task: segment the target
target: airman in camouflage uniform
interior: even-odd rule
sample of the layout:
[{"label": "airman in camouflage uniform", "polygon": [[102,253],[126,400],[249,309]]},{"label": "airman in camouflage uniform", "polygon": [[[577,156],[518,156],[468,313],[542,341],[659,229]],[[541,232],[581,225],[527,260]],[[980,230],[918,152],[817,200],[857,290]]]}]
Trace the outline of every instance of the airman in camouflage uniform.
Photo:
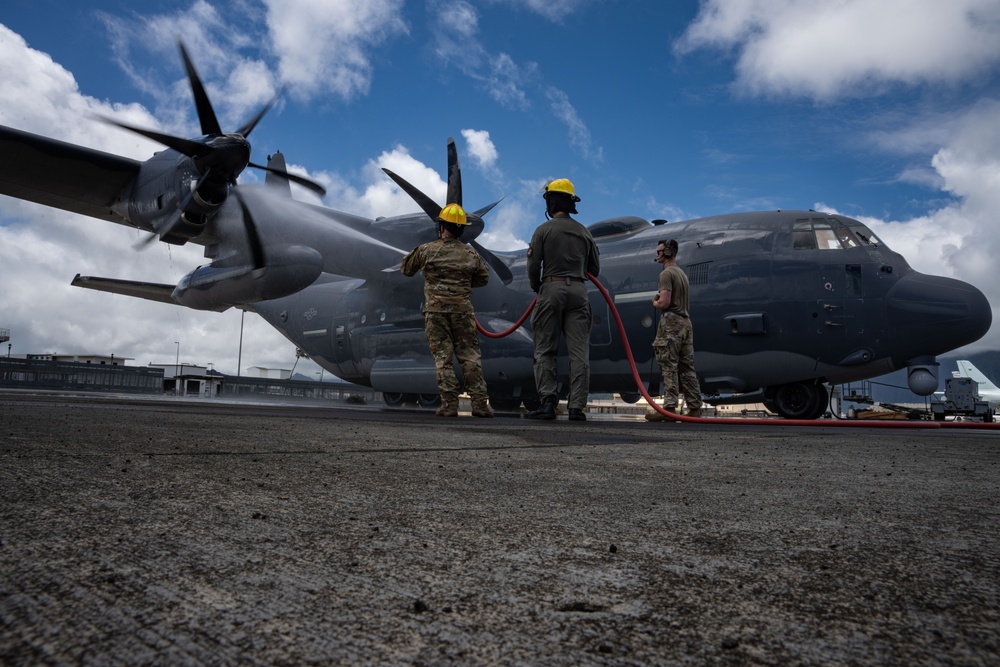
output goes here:
[{"label": "airman in camouflage uniform", "polygon": [[425,332],[436,366],[436,380],[442,403],[435,414],[439,416],[458,416],[459,383],[452,365],[453,356],[457,357],[461,365],[465,384],[472,400],[472,415],[478,417],[494,417],[488,402],[487,388],[483,375],[479,342],[474,311],[471,301],[472,289],[486,285],[489,278],[487,267],[480,255],[459,239],[466,223],[466,213],[456,204],[448,204],[439,216],[439,238],[416,248],[404,257],[401,268],[404,275],[411,276],[423,270],[425,284],[424,299]]},{"label": "airman in camouflage uniform", "polygon": [[[669,412],[677,413],[680,392],[684,397],[688,416],[700,417],[702,404],[699,384],[694,365],[693,331],[688,311],[689,305],[689,281],[685,273],[676,263],[678,244],[674,239],[659,241],[656,260],[664,267],[659,277],[657,297],[653,299],[653,305],[663,311],[653,343],[654,352],[662,373],[664,394],[663,407]],[[655,411],[646,413],[646,419],[652,421],[673,421]]]}]

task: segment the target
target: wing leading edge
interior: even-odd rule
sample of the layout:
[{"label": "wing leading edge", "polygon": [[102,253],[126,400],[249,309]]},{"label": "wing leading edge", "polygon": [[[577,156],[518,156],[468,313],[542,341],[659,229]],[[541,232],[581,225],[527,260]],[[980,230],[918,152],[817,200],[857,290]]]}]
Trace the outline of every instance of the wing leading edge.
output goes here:
[{"label": "wing leading edge", "polygon": [[140,170],[141,162],[99,151],[55,140],[0,125],[0,194],[18,198],[120,224],[133,226],[110,208]]},{"label": "wing leading edge", "polygon": [[[176,306],[181,305],[172,296],[176,286],[174,285],[86,276],[77,274],[70,284],[74,286],[149,300]],[[206,309],[222,312],[230,307],[226,305],[216,308]]]}]

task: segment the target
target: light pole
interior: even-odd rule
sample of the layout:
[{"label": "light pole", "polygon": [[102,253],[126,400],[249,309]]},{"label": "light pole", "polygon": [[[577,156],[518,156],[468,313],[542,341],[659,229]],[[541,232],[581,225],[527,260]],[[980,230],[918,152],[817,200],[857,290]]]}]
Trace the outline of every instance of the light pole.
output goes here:
[{"label": "light pole", "polygon": [[179,342],[175,341],[176,348],[175,365],[175,377],[178,373],[179,363]]},{"label": "light pole", "polygon": [[241,323],[239,341],[238,361],[237,368],[237,377],[241,377],[241,364],[242,352],[243,334],[245,315],[246,310],[241,308]]}]

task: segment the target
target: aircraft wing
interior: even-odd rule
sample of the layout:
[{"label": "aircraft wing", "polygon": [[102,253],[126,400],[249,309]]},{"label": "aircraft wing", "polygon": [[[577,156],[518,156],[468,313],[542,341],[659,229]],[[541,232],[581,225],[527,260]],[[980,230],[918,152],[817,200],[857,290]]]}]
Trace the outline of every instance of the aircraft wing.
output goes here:
[{"label": "aircraft wing", "polygon": [[[180,305],[172,296],[175,285],[144,282],[86,276],[77,274],[71,283],[74,286],[95,290],[102,291],[155,301],[175,306]],[[211,309],[219,312],[226,311],[230,307],[228,306]]]},{"label": "aircraft wing", "polygon": [[129,224],[123,217],[111,210],[111,205],[140,170],[141,163],[134,160],[55,140],[0,125],[0,194],[31,201],[45,205],[121,224]]}]

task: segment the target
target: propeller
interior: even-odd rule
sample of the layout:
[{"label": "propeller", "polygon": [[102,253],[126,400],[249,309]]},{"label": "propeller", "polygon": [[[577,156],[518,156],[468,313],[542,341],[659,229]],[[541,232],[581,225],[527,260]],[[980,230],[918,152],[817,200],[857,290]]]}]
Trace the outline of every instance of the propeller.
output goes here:
[{"label": "propeller", "polygon": [[[513,279],[513,275],[508,266],[498,257],[475,241],[484,228],[483,217],[499,203],[502,199],[472,213],[467,213],[469,227],[463,235],[463,240],[473,247],[494,270],[505,284],[509,284]],[[456,203],[463,207],[461,171],[455,139],[449,136],[447,146],[448,167],[447,194],[447,203]],[[437,220],[442,209],[435,201],[404,179],[389,169],[381,168],[404,192],[409,195],[432,220]]]},{"label": "propeller", "polygon": [[305,187],[321,196],[326,194],[325,188],[312,180],[268,167],[250,161],[251,147],[247,138],[263,117],[274,105],[279,96],[271,99],[258,113],[235,132],[223,133],[208,95],[185,46],[179,40],[178,45],[192,91],[203,136],[199,139],[187,139],[132,125],[110,118],[98,117],[104,121],[154,140],[192,159],[199,175],[193,189],[177,203],[178,213],[159,229],[156,234],[161,240],[170,235],[187,215],[195,219],[203,219],[217,211],[245,168],[250,167],[274,174]]}]

